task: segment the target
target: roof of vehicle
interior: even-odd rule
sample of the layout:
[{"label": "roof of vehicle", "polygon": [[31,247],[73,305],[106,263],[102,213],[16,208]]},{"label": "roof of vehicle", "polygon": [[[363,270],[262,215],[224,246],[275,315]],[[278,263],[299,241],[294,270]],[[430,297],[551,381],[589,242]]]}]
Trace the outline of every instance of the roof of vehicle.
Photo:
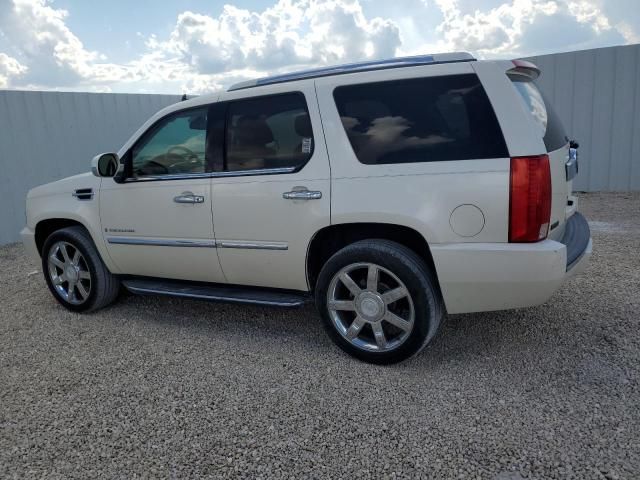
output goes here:
[{"label": "roof of vehicle", "polygon": [[474,61],[475,59],[471,54],[464,52],[449,53],[403,57],[398,57],[390,59],[368,61],[332,66],[323,67],[266,77],[240,82],[231,86],[227,91],[231,91],[304,79],[367,71],[406,67],[458,62]]}]

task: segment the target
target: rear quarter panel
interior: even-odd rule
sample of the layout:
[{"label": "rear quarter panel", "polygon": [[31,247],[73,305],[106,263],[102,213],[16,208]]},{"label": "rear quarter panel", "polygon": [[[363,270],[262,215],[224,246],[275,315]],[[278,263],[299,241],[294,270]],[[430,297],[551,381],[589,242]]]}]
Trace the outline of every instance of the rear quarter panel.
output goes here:
[{"label": "rear quarter panel", "polygon": [[[358,161],[341,122],[333,96],[333,89],[341,85],[429,76],[474,73],[470,63],[454,63],[431,66],[391,69],[376,72],[335,76],[315,80],[331,165],[332,187],[331,216],[332,223],[373,222],[404,225],[419,231],[429,243],[478,242],[503,242],[507,240],[508,230],[509,158],[378,165],[364,165]],[[484,216],[484,228],[474,237],[463,237],[454,232],[450,224],[450,216],[455,208],[465,204],[472,204],[478,207]]]}]

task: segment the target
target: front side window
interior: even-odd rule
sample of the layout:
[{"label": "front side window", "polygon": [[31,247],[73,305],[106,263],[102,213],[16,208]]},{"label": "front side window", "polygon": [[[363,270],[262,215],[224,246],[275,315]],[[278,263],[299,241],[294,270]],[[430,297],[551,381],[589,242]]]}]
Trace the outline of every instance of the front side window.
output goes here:
[{"label": "front side window", "polygon": [[141,177],[203,173],[206,168],[206,148],[207,108],[199,108],[176,113],[167,117],[159,122],[134,145],[131,156],[131,177]]},{"label": "front side window", "polygon": [[461,75],[432,77],[343,86],[335,89],[334,97],[342,123],[358,160],[364,164],[386,164],[508,157],[507,149],[502,133],[489,100],[476,75],[465,74]]},{"label": "front side window", "polygon": [[311,157],[314,146],[311,124],[304,96],[300,93],[292,93],[248,99],[230,102],[227,111],[224,171],[236,171],[293,167],[297,168],[303,166]]}]

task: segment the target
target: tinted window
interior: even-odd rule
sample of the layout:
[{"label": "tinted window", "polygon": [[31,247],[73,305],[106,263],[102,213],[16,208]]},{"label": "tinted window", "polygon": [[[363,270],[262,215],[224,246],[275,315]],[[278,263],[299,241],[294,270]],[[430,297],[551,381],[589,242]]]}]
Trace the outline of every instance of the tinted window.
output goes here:
[{"label": "tinted window", "polygon": [[507,149],[495,115],[484,90],[475,75],[456,75],[344,86],[336,88],[334,96],[343,125],[359,161],[365,164],[381,164],[508,157]]},{"label": "tinted window", "polygon": [[133,177],[196,173],[201,173],[205,171],[206,159],[205,151],[207,118],[207,108],[201,108],[177,113],[169,116],[159,122],[136,143],[132,150],[132,167],[131,172]]},{"label": "tinted window", "polygon": [[232,171],[292,167],[303,166],[311,156],[313,149],[313,135],[304,96],[298,93],[293,93],[235,101],[229,104],[227,112],[225,170]]},{"label": "tinted window", "polygon": [[547,151],[550,152],[561,148],[567,144],[568,140],[562,123],[552,106],[545,97],[532,80],[526,77],[513,75],[511,78],[512,82],[540,129]]}]

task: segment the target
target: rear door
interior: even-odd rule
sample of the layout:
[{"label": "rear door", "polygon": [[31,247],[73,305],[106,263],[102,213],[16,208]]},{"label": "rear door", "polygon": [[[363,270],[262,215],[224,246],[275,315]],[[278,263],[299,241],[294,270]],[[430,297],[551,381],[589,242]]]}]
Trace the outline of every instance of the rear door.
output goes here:
[{"label": "rear door", "polygon": [[306,259],[308,245],[316,232],[330,223],[330,171],[313,82],[296,82],[224,93],[216,109],[219,119],[215,122],[222,133],[214,137],[223,139],[223,143],[216,148],[215,170],[212,180],[212,203],[216,243],[222,267],[228,283],[300,290],[307,290]]}]

